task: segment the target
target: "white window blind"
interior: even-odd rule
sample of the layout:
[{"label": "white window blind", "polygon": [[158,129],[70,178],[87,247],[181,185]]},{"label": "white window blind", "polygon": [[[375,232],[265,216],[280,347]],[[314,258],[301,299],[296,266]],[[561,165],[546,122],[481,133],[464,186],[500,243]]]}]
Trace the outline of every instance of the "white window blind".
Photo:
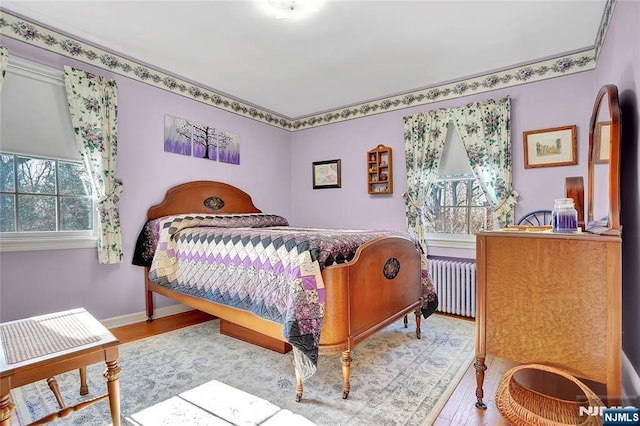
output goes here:
[{"label": "white window blind", "polygon": [[36,156],[72,160],[81,160],[80,154],[76,146],[67,101],[62,71],[19,58],[10,56],[3,85],[0,94],[0,151],[32,155]]}]

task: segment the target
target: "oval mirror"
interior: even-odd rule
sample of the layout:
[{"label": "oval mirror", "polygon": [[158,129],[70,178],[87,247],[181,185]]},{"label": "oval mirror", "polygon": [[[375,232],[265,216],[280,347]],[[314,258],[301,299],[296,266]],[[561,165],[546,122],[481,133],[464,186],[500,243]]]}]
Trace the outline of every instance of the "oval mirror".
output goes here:
[{"label": "oval mirror", "polygon": [[613,85],[604,85],[597,95],[590,123],[589,142],[588,177],[588,196],[586,230],[593,233],[604,234],[617,234],[621,233],[620,216],[619,172],[620,168],[620,111],[617,87]]}]

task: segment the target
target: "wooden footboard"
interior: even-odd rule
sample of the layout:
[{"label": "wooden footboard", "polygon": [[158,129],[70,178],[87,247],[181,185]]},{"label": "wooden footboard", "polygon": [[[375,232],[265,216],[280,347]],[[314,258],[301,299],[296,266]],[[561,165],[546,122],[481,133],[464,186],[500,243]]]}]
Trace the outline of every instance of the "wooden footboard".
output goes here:
[{"label": "wooden footboard", "polygon": [[340,353],[346,350],[351,350],[359,343],[404,315],[419,308],[421,289],[421,273],[420,254],[411,241],[398,237],[374,240],[360,247],[352,261],[347,264],[327,267],[323,272],[327,298],[325,306],[325,319],[321,334],[320,353]]}]

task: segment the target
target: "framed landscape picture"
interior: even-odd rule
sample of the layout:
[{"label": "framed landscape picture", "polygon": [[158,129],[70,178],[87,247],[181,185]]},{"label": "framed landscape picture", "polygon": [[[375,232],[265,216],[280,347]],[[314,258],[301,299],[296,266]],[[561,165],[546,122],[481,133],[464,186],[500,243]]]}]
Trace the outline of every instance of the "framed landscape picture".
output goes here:
[{"label": "framed landscape picture", "polygon": [[577,141],[576,132],[577,128],[575,125],[567,126],[523,132],[524,152],[524,168],[548,167],[554,166],[577,165]]}]

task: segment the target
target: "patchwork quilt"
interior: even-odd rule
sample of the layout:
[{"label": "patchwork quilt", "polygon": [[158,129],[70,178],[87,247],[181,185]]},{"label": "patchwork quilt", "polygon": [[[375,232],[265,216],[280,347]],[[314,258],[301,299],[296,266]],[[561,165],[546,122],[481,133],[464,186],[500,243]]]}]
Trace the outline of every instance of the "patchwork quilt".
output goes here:
[{"label": "patchwork quilt", "polygon": [[[321,272],[324,267],[350,261],[355,255],[357,248],[367,242],[380,237],[399,236],[409,238],[419,245],[408,233],[393,231],[302,228],[289,227],[286,219],[276,215],[259,214],[216,215],[186,215],[182,214],[155,219],[146,223],[138,238],[133,264],[150,267],[149,280],[175,291],[249,311],[263,318],[284,325],[283,335],[293,348],[298,371],[305,378],[313,374],[317,361],[320,332],[323,322],[325,295]],[[426,269],[426,256],[422,256],[423,314],[425,318],[436,310],[437,298]]]}]

